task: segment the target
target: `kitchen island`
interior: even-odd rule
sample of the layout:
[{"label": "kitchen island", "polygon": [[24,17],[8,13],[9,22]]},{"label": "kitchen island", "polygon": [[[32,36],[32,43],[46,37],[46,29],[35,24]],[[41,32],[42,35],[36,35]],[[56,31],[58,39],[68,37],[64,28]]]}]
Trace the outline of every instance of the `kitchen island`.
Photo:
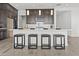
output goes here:
[{"label": "kitchen island", "polygon": [[[54,29],[42,30],[37,29],[33,30],[29,29],[14,29],[13,31],[13,35],[18,34],[25,34],[25,45],[28,46],[28,35],[31,34],[37,34],[38,36],[38,46],[41,46],[41,34],[50,34],[51,38],[51,46],[53,46],[53,35],[56,34],[60,34],[65,35],[65,46],[68,46],[68,36],[67,38],[68,34],[67,30],[63,29],[59,30]],[[20,39],[20,38],[19,37],[19,39]]]}]

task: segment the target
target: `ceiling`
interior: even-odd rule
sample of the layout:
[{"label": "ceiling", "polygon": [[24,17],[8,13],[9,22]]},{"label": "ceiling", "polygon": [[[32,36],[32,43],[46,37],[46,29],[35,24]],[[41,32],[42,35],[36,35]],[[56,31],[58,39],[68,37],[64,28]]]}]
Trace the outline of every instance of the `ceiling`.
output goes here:
[{"label": "ceiling", "polygon": [[35,8],[39,9],[44,8],[48,8],[61,7],[79,7],[79,3],[10,3],[11,5],[15,7],[15,8],[19,10],[20,9],[37,9]]}]

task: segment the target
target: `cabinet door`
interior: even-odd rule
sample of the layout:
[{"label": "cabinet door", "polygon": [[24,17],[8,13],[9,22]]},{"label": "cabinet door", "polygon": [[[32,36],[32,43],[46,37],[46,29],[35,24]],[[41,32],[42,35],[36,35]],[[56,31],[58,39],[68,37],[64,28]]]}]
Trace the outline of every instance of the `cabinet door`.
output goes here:
[{"label": "cabinet door", "polygon": [[51,10],[49,9],[43,9],[42,8],[41,13],[43,16],[47,15],[51,15],[50,12],[51,14]]},{"label": "cabinet door", "polygon": [[[37,9],[30,9],[29,12],[29,16],[35,16],[39,15],[39,10]],[[26,11],[26,16],[27,14],[27,9]]]}]

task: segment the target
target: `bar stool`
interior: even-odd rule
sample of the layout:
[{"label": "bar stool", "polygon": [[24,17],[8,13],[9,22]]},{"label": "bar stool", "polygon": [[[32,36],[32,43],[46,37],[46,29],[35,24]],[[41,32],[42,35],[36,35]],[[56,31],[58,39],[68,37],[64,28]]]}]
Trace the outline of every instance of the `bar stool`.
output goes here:
[{"label": "bar stool", "polygon": [[[48,34],[42,34],[41,37],[41,48],[44,49],[50,49],[51,47],[51,36]],[[45,44],[46,40],[46,39],[45,38],[45,41],[43,41],[45,37],[46,38],[47,38],[48,38],[47,44],[46,42]]]},{"label": "bar stool", "polygon": [[[59,34],[54,34],[53,37],[53,45],[55,49],[65,49],[65,35]],[[58,40],[58,38],[59,38],[59,39]]]},{"label": "bar stool", "polygon": [[[38,37],[37,37],[37,34],[30,34],[28,35],[28,49],[37,49],[37,44],[38,44]],[[34,40],[35,39],[35,42],[33,43]],[[33,39],[33,38],[35,38]],[[33,41],[32,41],[33,40]],[[32,41],[32,42],[31,42]]]},{"label": "bar stool", "polygon": [[[17,49],[21,49],[25,47],[25,34],[15,34],[14,37],[14,48]],[[21,40],[17,38],[21,37]],[[20,43],[18,42],[21,41]]]}]

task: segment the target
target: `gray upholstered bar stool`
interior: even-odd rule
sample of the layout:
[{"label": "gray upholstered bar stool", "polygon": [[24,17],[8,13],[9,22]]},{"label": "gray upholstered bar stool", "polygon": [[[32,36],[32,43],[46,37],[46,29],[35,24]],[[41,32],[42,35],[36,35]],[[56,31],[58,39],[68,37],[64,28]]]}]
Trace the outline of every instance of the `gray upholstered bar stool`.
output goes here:
[{"label": "gray upholstered bar stool", "polygon": [[[15,34],[14,37],[14,48],[19,49],[21,49],[25,47],[25,34]],[[21,39],[19,39],[20,36]],[[21,41],[20,43],[18,42]]]},{"label": "gray upholstered bar stool", "polygon": [[[44,49],[50,49],[51,47],[51,36],[48,34],[42,34],[41,37],[41,48]],[[46,42],[46,39],[43,38],[48,38],[47,43],[46,43],[45,44],[43,40],[45,40],[45,42]]]},{"label": "gray upholstered bar stool", "polygon": [[53,45],[55,49],[65,49],[65,35],[59,34],[54,34],[53,37]]},{"label": "gray upholstered bar stool", "polygon": [[[37,49],[38,39],[38,38],[37,34],[29,34],[28,37],[28,49]],[[32,41],[36,40],[35,41],[35,42]]]}]

